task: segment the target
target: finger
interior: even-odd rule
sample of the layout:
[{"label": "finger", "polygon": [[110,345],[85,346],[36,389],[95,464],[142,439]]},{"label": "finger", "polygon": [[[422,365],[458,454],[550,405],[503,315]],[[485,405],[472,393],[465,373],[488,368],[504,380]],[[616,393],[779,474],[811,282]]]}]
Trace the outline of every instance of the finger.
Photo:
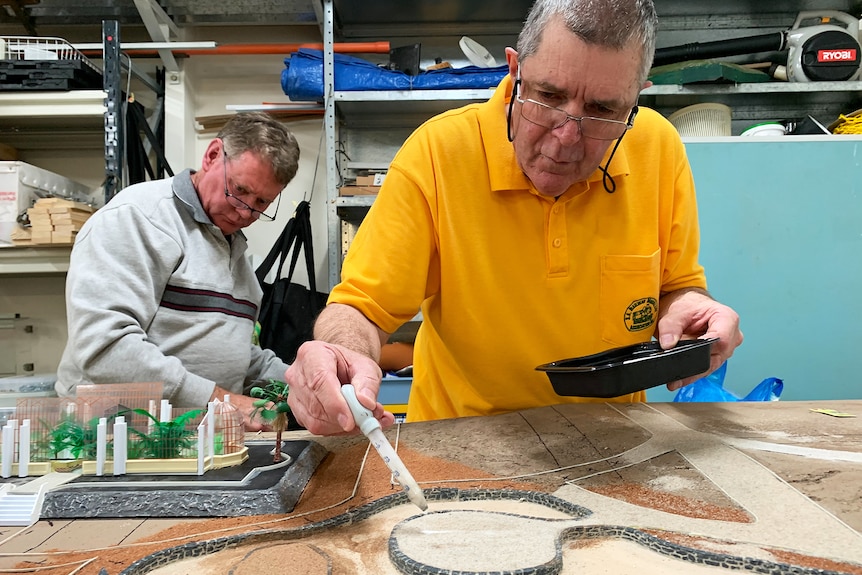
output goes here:
[{"label": "finger", "polygon": [[708,370],[699,374],[678,380],[667,384],[667,389],[670,391],[675,391],[708,376],[720,367],[724,361],[718,354],[712,354],[710,357],[710,366]]},{"label": "finger", "polygon": [[259,422],[252,420],[245,420],[244,425],[245,431],[250,432],[254,432],[263,431],[262,426]]},{"label": "finger", "polygon": [[670,382],[666,384],[667,389],[672,392],[677,390],[684,386],[684,385],[682,380],[675,380],[677,381]]},{"label": "finger", "polygon": [[381,425],[384,429],[390,427],[394,425],[395,419],[394,414],[386,410],[382,404],[377,403],[375,408],[372,412],[375,418],[379,421]]},{"label": "finger", "polygon": [[711,355],[710,360],[710,366],[708,370],[702,373],[692,376],[674,381],[667,384],[667,389],[670,391],[676,391],[698,380],[706,377],[721,366],[722,362],[717,355]]},{"label": "finger", "polygon": [[340,391],[342,381],[349,381],[347,363],[340,349],[321,342],[308,342],[301,347],[296,361],[287,371],[288,382],[291,386],[288,402],[298,422],[312,433],[319,435],[336,435],[355,431],[355,423],[349,408]]},{"label": "finger", "polygon": [[681,333],[666,331],[660,333],[659,340],[660,345],[663,350],[671,349],[675,347],[680,339]]},{"label": "finger", "polygon": [[381,425],[384,429],[391,427],[395,424],[395,418],[394,414],[388,411],[385,411],[382,417],[377,419],[380,421]]},{"label": "finger", "polygon": [[[316,435],[327,436],[344,434],[345,432],[342,425],[329,414],[325,410],[317,400],[312,398],[312,406],[307,405],[304,399],[298,394],[292,394],[288,396],[288,403],[298,423],[311,433]],[[351,431],[355,427],[355,423],[351,421],[350,426]]]}]

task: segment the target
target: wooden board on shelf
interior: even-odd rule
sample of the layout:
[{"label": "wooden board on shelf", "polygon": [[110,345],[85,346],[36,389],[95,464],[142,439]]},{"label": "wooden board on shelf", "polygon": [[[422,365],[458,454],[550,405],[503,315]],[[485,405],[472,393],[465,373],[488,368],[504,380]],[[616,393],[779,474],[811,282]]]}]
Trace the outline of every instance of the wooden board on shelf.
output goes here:
[{"label": "wooden board on shelf", "polygon": [[371,195],[375,195],[380,191],[380,186],[343,186],[339,188],[339,195],[342,196]]}]

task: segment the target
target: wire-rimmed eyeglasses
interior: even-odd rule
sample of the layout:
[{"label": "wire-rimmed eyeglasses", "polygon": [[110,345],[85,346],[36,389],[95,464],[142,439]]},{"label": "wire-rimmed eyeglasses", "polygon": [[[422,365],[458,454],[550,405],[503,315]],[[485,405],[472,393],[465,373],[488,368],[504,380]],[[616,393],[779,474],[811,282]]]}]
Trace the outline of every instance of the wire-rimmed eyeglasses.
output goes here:
[{"label": "wire-rimmed eyeglasses", "polygon": [[608,119],[586,116],[579,117],[571,115],[561,109],[530,99],[523,99],[519,96],[515,97],[521,105],[521,116],[532,123],[552,130],[562,127],[569,121],[577,122],[581,135],[588,138],[602,140],[614,140],[620,138],[625,132],[633,127],[633,122],[637,112],[637,107],[634,107],[626,121]]},{"label": "wire-rimmed eyeglasses", "polygon": [[581,135],[588,138],[607,141],[619,139],[631,128],[638,111],[637,105],[632,108],[626,121],[608,119],[586,116],[579,117],[568,114],[566,111],[532,99],[523,99],[518,92],[522,82],[519,69],[517,78],[514,83],[512,97],[510,101],[507,119],[507,128],[509,140],[513,141],[512,126],[512,113],[516,100],[521,106],[520,115],[528,121],[536,125],[552,130],[562,127],[571,120],[577,123]]},{"label": "wire-rimmed eyeglasses", "polygon": [[227,202],[236,209],[241,210],[248,210],[252,219],[260,219],[266,221],[274,221],[280,204],[281,194],[278,195],[278,199],[276,203],[275,208],[272,212],[271,215],[263,211],[253,208],[235,195],[230,193],[228,185],[227,172],[227,155],[223,150],[224,166],[224,191]]}]

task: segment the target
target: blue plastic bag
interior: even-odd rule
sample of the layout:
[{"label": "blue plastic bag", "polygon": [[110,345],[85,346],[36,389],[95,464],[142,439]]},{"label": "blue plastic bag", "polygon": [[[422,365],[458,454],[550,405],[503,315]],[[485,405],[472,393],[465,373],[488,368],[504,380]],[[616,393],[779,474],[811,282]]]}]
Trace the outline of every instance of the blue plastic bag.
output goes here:
[{"label": "blue plastic bag", "polygon": [[766,378],[749,393],[741,398],[724,388],[724,383],[728,362],[724,362],[719,368],[712,373],[678,390],[673,402],[722,402],[745,401],[777,401],[783,390],[783,381],[775,377]]},{"label": "blue plastic bag", "polygon": [[[388,70],[368,61],[348,55],[335,53],[334,58],[334,72],[335,91],[438,89],[471,88],[480,89],[496,87],[509,71],[507,65],[485,68],[470,66],[459,68],[446,68],[424,72],[414,76],[409,75],[401,71]],[[323,97],[323,52],[315,49],[301,48],[284,60],[285,68],[280,76],[283,92],[293,101],[321,101]]]}]

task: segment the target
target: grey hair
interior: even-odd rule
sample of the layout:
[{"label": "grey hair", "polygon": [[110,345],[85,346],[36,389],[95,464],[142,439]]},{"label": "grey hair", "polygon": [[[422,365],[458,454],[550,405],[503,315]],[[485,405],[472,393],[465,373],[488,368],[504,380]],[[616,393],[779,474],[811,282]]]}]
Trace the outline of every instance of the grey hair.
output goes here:
[{"label": "grey hair", "polygon": [[536,0],[527,17],[517,42],[519,60],[523,61],[537,51],[547,24],[559,17],[563,20],[567,28],[587,43],[618,50],[622,50],[634,41],[640,43],[642,50],[642,67],[639,85],[647,79],[653,62],[656,40],[657,14],[652,0]]},{"label": "grey hair", "polygon": [[294,178],[298,169],[300,151],[298,143],[294,135],[281,123],[267,114],[259,112],[243,112],[230,118],[216,136],[224,142],[225,154],[229,157],[250,152],[268,160],[272,166],[276,181],[285,186]]}]

